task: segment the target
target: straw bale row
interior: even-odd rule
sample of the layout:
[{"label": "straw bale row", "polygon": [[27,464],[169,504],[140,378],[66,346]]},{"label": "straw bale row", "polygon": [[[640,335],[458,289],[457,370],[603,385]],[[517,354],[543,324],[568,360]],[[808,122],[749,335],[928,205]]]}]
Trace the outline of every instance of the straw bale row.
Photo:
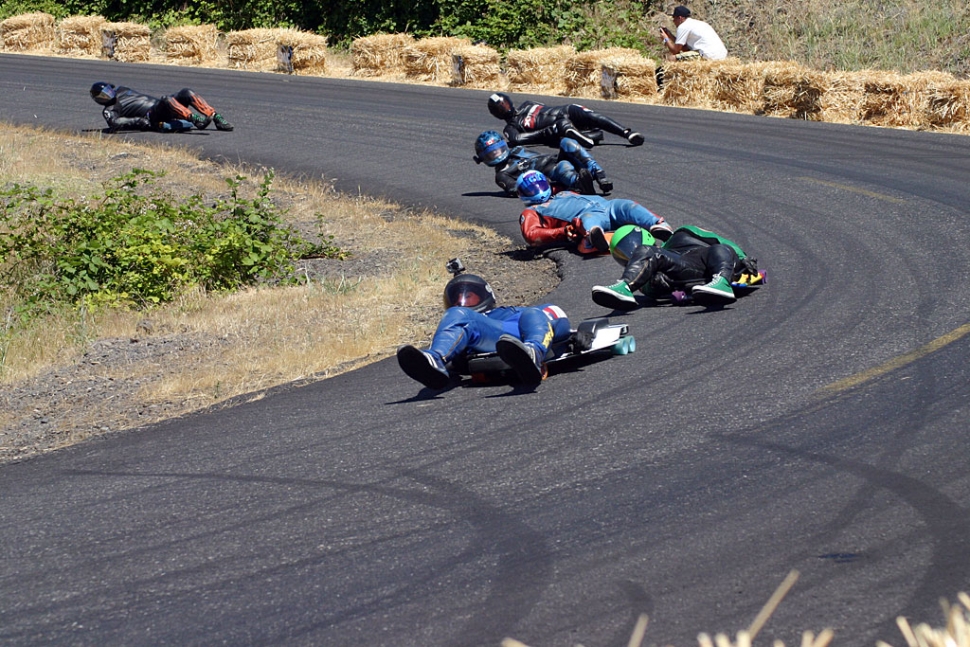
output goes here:
[{"label": "straw bale row", "polygon": [[[791,62],[692,61],[658,64],[633,49],[614,48],[578,53],[570,46],[508,51],[504,64],[498,51],[457,37],[416,38],[407,34],[379,34],[354,40],[351,51],[354,76],[391,78],[468,87],[584,97],[618,98],[790,118],[913,128],[944,128],[970,131],[970,82],[939,71],[903,75],[891,72],[819,72]],[[50,14],[35,12],[0,20],[0,47],[3,51],[50,53],[78,57],[99,57],[130,62],[148,61],[152,56],[187,65],[218,64],[222,58],[231,67],[251,70],[309,74],[326,74],[327,37],[291,29],[253,29],[222,34],[211,25],[172,27],[161,35],[154,53],[150,28],[139,23],[112,23],[99,16],[73,16],[57,22]]]},{"label": "straw bale row", "polygon": [[906,75],[877,71],[849,72],[821,72],[805,68],[791,62],[742,63],[734,58],[723,61],[693,61],[664,64],[662,100],[665,104],[741,112],[810,120],[846,123],[864,123],[881,126],[916,128],[945,128],[970,130],[970,82],[939,72],[923,72]]}]

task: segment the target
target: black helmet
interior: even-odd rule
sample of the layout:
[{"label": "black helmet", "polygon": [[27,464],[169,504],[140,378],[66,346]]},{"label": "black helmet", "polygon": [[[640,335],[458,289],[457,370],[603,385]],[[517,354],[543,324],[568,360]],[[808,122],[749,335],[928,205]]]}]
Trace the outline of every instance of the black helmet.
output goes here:
[{"label": "black helmet", "polygon": [[507,120],[515,115],[515,110],[510,96],[503,93],[493,93],[488,100],[488,108],[490,113],[494,116],[499,119]]},{"label": "black helmet", "polygon": [[469,274],[459,274],[450,280],[444,290],[444,305],[446,309],[455,306],[462,306],[470,308],[478,312],[485,312],[495,307],[496,301],[492,288],[486,281],[477,275]]},{"label": "black helmet", "polygon": [[115,101],[116,95],[116,91],[114,86],[105,82],[96,82],[91,86],[90,93],[93,100],[102,105],[110,105]]}]

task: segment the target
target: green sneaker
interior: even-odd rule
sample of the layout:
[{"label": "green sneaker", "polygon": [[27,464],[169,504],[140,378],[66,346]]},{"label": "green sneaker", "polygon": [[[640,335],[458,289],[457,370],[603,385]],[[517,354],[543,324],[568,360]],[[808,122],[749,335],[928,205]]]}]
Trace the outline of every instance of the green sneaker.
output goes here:
[{"label": "green sneaker", "polygon": [[728,303],[735,301],[736,297],[727,279],[721,275],[716,275],[709,283],[694,287],[691,293],[694,298],[694,300],[702,304],[708,304],[712,305]]},{"label": "green sneaker", "polygon": [[629,287],[624,281],[621,280],[614,284],[609,286],[593,286],[592,291],[592,300],[598,305],[616,310],[630,310],[635,308],[639,305]]},{"label": "green sneaker", "polygon": [[218,131],[231,131],[234,129],[233,125],[229,122],[221,115],[221,114],[217,113],[213,116],[213,120]]},{"label": "green sneaker", "polygon": [[210,124],[210,119],[197,112],[192,112],[189,120],[190,120],[197,129],[202,130],[206,128]]}]

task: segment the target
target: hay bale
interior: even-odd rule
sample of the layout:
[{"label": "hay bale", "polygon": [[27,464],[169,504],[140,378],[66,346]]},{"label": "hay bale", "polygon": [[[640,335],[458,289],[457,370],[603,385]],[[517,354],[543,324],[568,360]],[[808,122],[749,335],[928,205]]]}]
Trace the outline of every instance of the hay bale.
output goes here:
[{"label": "hay bale", "polygon": [[716,69],[715,62],[702,60],[666,62],[663,66],[663,76],[662,99],[664,104],[684,107],[713,108],[716,94],[716,77],[712,70]]},{"label": "hay bale", "polygon": [[936,88],[948,86],[955,82],[955,77],[945,72],[919,72],[903,76],[893,72],[868,71],[860,73],[864,96],[861,104],[860,119],[873,125],[893,127],[920,128],[930,126],[932,117],[927,111],[928,96]]},{"label": "hay bale", "polygon": [[405,51],[414,44],[415,40],[410,34],[378,34],[355,39],[351,46],[352,63],[354,76],[404,76]]},{"label": "hay bale", "polygon": [[863,80],[863,76],[856,72],[837,72],[826,72],[828,87],[821,99],[822,114],[823,120],[827,122],[855,124],[859,122],[865,94]]},{"label": "hay bale", "polygon": [[766,71],[774,63],[764,63],[746,64],[737,59],[729,58],[719,61],[703,61],[697,62],[707,68],[707,72],[710,76],[710,100],[712,109],[748,113],[754,113],[760,110]]},{"label": "hay bale", "polygon": [[504,85],[501,72],[500,55],[497,50],[484,46],[470,45],[457,47],[452,54],[452,76],[451,85],[477,88],[494,89]]},{"label": "hay bale", "polygon": [[277,51],[282,53],[278,58],[288,56],[288,61],[279,60],[279,71],[285,71],[291,73],[309,75],[323,75],[326,71],[327,45],[327,38],[318,34],[292,29],[282,29],[278,34],[276,40],[278,46]]},{"label": "hay bale", "polygon": [[272,71],[278,68],[278,51],[277,36],[281,30],[275,29],[256,28],[253,29],[229,32],[226,36],[227,53],[229,66],[235,68],[260,71]]},{"label": "hay bale", "polygon": [[213,25],[186,25],[169,28],[163,34],[164,51],[166,59],[181,65],[195,65],[214,62],[218,57],[218,50],[219,30]]},{"label": "hay bale", "polygon": [[104,56],[110,59],[125,62],[144,62],[149,60],[151,49],[151,29],[146,25],[130,22],[104,22],[100,28]]},{"label": "hay bale", "polygon": [[565,82],[562,71],[567,61],[577,54],[572,46],[564,45],[550,48],[537,48],[529,50],[509,50],[506,58],[507,74],[511,88],[517,90],[526,90],[543,94],[566,94]]},{"label": "hay bale", "polygon": [[608,99],[620,98],[627,99],[635,99],[646,98],[653,99],[657,98],[656,62],[637,53],[633,55],[618,54],[607,57],[601,61],[601,78],[600,83],[602,95]]},{"label": "hay bale", "polygon": [[593,50],[577,53],[567,59],[563,75],[565,86],[565,91],[569,96],[596,97],[602,95],[602,66],[604,61],[612,57],[634,57],[640,55],[636,50],[625,48],[609,48],[607,49]]},{"label": "hay bale", "polygon": [[970,82],[953,80],[952,82],[932,84],[927,88],[925,107],[926,121],[930,127],[961,131],[970,130]]},{"label": "hay bale", "polygon": [[10,17],[0,22],[0,40],[5,50],[14,51],[42,50],[51,48],[54,40],[55,32],[54,26],[55,20],[52,15],[41,12],[35,12]]},{"label": "hay bale", "polygon": [[54,53],[61,55],[75,57],[100,57],[102,53],[101,27],[107,20],[101,16],[72,16],[62,20],[56,25],[54,41]]},{"label": "hay bale", "polygon": [[445,83],[450,82],[452,75],[452,54],[459,48],[472,46],[469,39],[450,37],[431,37],[416,41],[404,51],[404,61],[405,75],[410,79],[420,81],[438,83]]},{"label": "hay bale", "polygon": [[822,73],[805,68],[793,62],[780,62],[763,69],[764,83],[762,94],[762,110],[765,115],[811,120],[821,120],[822,107],[821,98],[828,89],[826,76]]}]

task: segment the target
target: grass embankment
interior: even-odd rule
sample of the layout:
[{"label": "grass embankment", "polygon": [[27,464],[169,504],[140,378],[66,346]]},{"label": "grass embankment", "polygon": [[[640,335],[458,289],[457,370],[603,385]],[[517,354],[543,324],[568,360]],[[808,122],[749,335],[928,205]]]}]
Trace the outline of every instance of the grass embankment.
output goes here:
[{"label": "grass embankment", "polygon": [[[8,291],[0,294],[0,392],[77,362],[96,340],[184,337],[218,342],[197,344],[197,352],[177,366],[160,367],[154,362],[102,366],[103,377],[142,385],[136,396],[143,402],[179,403],[167,415],[204,407],[234,396],[313,376],[324,376],[390,355],[399,344],[428,340],[440,314],[440,293],[447,276],[443,266],[450,257],[462,257],[471,269],[482,255],[498,256],[497,262],[516,262],[500,252],[513,244],[483,228],[428,213],[416,213],[378,200],[337,195],[326,185],[276,177],[268,196],[290,226],[312,238],[327,239],[343,258],[311,259],[298,265],[296,285],[259,285],[232,292],[213,293],[197,288],[182,291],[172,301],[149,307],[85,307],[62,305],[22,315],[24,303]],[[258,195],[264,174],[257,170],[219,166],[201,161],[191,151],[126,143],[120,139],[76,136],[0,126],[0,188],[20,184],[52,189],[57,196],[103,196],[106,183],[136,168],[165,173],[155,184],[176,203],[200,194],[205,205],[228,198],[227,178],[246,176],[237,191],[248,198]],[[8,410],[0,412],[0,429],[22,421],[24,414]],[[496,277],[497,287],[515,299],[515,288],[501,285],[515,274],[509,271],[509,278]],[[110,411],[85,411],[88,419],[111,419]],[[85,437],[76,431],[65,435],[64,444]],[[9,273],[16,259],[10,258],[0,270]],[[125,428],[125,421],[112,420],[111,429]]]}]

